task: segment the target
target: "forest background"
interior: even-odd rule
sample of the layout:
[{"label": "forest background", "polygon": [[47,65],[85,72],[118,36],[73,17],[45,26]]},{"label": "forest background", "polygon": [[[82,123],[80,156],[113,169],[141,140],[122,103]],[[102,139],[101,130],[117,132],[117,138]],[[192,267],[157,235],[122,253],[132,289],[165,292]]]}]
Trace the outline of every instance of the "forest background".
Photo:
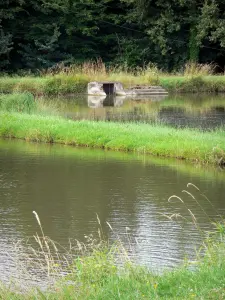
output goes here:
[{"label": "forest background", "polygon": [[8,73],[25,72],[29,71],[37,73],[44,69],[53,67],[61,62],[65,65],[80,63],[89,60],[101,58],[108,66],[113,65],[121,66],[122,68],[133,69],[146,66],[150,63],[167,72],[174,72],[183,68],[186,62],[191,61],[201,63],[216,63],[218,72],[224,72],[225,44],[225,2],[220,0],[78,0],[0,0],[0,71]]}]

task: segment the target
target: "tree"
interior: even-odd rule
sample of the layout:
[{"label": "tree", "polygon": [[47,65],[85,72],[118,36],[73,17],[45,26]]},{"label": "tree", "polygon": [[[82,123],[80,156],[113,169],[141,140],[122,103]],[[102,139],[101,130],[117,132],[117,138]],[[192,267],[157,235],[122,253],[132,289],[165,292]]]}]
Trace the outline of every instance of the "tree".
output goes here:
[{"label": "tree", "polygon": [[134,2],[141,17],[140,22],[146,24],[146,30],[151,41],[161,50],[160,53],[163,57],[162,64],[166,65],[170,69],[179,64],[183,65],[185,61],[189,60],[197,62],[199,61],[203,62],[207,61],[206,56],[201,55],[202,49],[207,46],[210,53],[210,47],[215,49],[215,43],[218,48],[216,53],[215,51],[213,57],[215,61],[217,56],[225,45],[224,35],[225,24],[224,17],[225,5],[222,0],[164,0],[134,0]]}]

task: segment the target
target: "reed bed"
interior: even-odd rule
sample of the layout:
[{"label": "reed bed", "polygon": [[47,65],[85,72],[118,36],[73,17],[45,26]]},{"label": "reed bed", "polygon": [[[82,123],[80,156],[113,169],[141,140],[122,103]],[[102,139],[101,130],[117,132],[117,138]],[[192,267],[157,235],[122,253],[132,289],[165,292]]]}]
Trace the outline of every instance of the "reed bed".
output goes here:
[{"label": "reed bed", "polygon": [[66,120],[60,117],[52,116],[44,116],[32,114],[23,114],[11,112],[0,112],[0,136],[4,138],[17,138],[29,141],[52,143],[59,143],[68,145],[107,149],[118,151],[130,151],[138,153],[144,153],[156,156],[172,157],[182,159],[209,164],[225,165],[225,143],[224,128],[219,128],[211,132],[203,132],[198,130],[186,129],[177,129],[160,125],[153,125],[137,123],[129,123],[97,122],[84,120],[76,121]]}]

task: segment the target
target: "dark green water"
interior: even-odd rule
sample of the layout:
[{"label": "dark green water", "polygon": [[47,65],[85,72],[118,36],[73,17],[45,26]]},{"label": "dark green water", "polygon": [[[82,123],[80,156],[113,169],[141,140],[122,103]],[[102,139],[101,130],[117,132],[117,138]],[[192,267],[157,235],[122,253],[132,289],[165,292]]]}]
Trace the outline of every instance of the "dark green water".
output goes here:
[{"label": "dark green water", "polygon": [[60,114],[64,116],[75,120],[78,119],[104,120],[108,121],[137,122],[158,123],[158,122],[178,127],[184,127],[199,128],[205,130],[210,130],[225,125],[225,95],[223,94],[216,95],[210,94],[189,94],[187,95],[178,95],[160,96],[116,97],[77,96],[72,96],[69,98],[59,98],[45,99],[46,103],[50,102],[54,103],[54,107],[57,107]]},{"label": "dark green water", "polygon": [[[15,256],[14,245],[18,240],[25,239],[40,231],[32,211],[34,210],[39,214],[45,234],[67,248],[69,239],[77,239],[85,242],[85,235],[92,235],[95,239],[99,227],[96,214],[99,216],[105,236],[112,241],[120,238],[124,243],[131,257],[136,261],[158,271],[168,267],[173,267],[180,264],[185,257],[193,258],[195,254],[195,249],[201,242],[201,234],[194,226],[188,208],[192,211],[202,229],[207,230],[211,228],[210,221],[219,219],[218,214],[225,215],[225,170],[188,165],[176,160],[158,160],[150,157],[75,148],[66,146],[38,144],[31,144],[19,141],[1,140],[0,147],[0,279],[9,278],[13,274],[15,267]],[[170,215],[174,213],[179,213],[187,219],[177,223],[169,220],[163,214]],[[168,203],[168,198],[175,194],[182,198],[186,205],[177,200],[172,203]],[[201,191],[191,186],[187,187],[188,182],[195,184]],[[195,200],[189,195],[182,190],[186,190],[194,195]],[[210,199],[211,203],[203,197],[202,192]],[[112,226],[113,231],[107,226],[106,221]]]}]

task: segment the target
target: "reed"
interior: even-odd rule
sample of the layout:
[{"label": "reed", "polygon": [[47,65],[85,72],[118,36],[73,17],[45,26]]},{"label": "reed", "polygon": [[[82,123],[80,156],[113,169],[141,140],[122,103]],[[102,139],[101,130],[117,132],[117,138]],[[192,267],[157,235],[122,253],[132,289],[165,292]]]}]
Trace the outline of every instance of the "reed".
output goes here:
[{"label": "reed", "polygon": [[84,120],[76,121],[66,120],[60,117],[23,114],[16,113],[0,112],[0,136],[6,138],[17,138],[29,141],[53,143],[58,143],[76,146],[109,149],[117,151],[133,151],[131,152],[150,154],[156,156],[172,157],[180,159],[190,160],[194,163],[199,163],[224,165],[225,161],[225,146],[224,128],[219,128],[211,132],[204,132],[197,130],[173,128],[160,125],[155,125],[136,123],[129,123],[97,122]]}]

